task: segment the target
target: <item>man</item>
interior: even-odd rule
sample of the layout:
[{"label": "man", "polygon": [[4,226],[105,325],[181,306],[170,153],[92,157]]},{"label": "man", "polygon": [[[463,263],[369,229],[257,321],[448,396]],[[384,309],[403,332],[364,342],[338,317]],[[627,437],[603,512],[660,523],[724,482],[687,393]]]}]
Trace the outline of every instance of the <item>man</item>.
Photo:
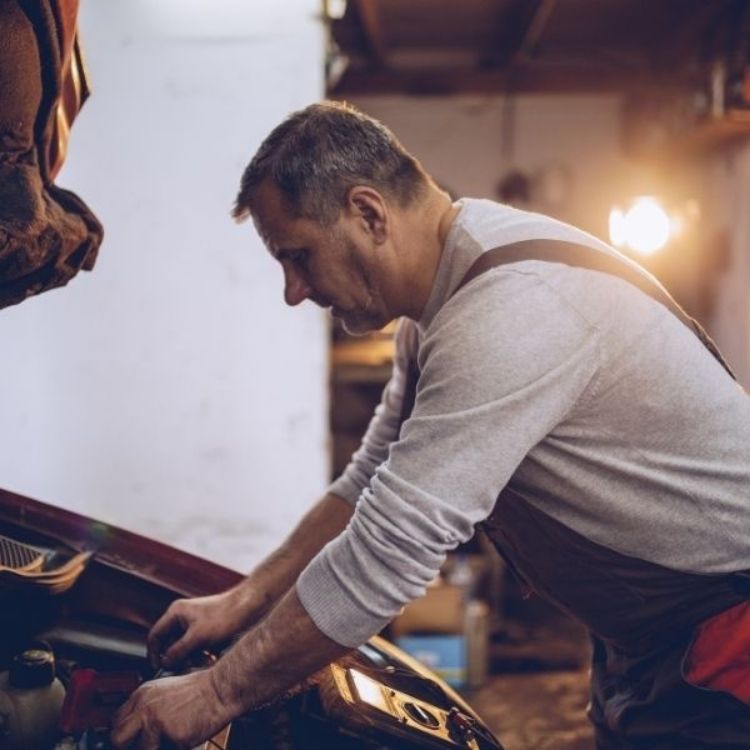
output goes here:
[{"label": "man", "polygon": [[[156,748],[161,737],[188,748],[243,711],[262,703],[379,631],[405,603],[421,595],[448,552],[482,524],[507,560],[533,587],[578,617],[591,629],[594,642],[591,715],[599,748],[661,748],[746,747],[750,741],[750,709],[728,693],[705,689],[733,658],[711,663],[697,653],[718,653],[704,633],[745,615],[739,571],[750,570],[750,402],[654,280],[597,239],[555,220],[481,200],[451,201],[382,125],[346,105],[323,103],[294,114],[271,133],[245,171],[235,210],[238,220],[249,215],[284,274],[286,303],[296,305],[307,299],[329,309],[353,334],[376,329],[400,316],[395,369],[360,449],[346,470],[283,545],[239,586],[221,595],[174,603],[150,632],[150,652],[165,666],[175,666],[192,650],[245,633],[211,670],[142,686],[119,713],[112,739],[118,747]],[[700,623],[703,627],[685,669],[705,687],[692,687],[681,677],[681,661]],[[420,376],[411,411],[409,371]]]}]

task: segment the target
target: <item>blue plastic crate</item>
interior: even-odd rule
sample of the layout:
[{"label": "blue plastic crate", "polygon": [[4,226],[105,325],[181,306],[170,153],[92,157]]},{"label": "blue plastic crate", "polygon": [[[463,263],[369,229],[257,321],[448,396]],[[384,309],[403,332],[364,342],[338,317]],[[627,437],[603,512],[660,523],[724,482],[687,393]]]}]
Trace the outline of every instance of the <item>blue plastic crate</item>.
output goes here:
[{"label": "blue plastic crate", "polygon": [[399,637],[395,640],[396,645],[421,662],[440,676],[449,684],[455,687],[461,687],[465,685],[467,680],[467,659],[466,640],[463,635],[456,635],[436,634],[432,635],[408,635]]}]

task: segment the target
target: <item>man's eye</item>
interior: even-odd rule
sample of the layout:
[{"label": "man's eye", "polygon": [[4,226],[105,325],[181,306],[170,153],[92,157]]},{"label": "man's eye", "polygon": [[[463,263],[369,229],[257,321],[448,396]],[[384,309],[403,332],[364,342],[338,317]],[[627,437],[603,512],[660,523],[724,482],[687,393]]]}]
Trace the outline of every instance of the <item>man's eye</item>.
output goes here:
[{"label": "man's eye", "polygon": [[306,267],[308,260],[308,254],[303,251],[297,251],[289,253],[288,257],[289,260],[296,265],[303,268]]}]

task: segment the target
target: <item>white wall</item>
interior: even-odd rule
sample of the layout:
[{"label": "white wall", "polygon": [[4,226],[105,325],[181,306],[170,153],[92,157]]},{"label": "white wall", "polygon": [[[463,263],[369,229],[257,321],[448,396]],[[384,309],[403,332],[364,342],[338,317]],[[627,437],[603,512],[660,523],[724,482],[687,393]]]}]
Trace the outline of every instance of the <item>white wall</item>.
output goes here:
[{"label": "white wall", "polygon": [[705,187],[708,199],[704,219],[709,223],[714,234],[725,238],[727,255],[723,270],[718,279],[716,304],[711,329],[720,347],[735,371],[739,381],[750,391],[750,137],[745,144],[714,159]]},{"label": "white wall", "polygon": [[57,183],[77,191],[105,224],[106,236],[95,272],[0,314],[0,486],[140,531],[244,570],[273,547],[325,485],[327,476],[327,320],[313,306],[290,310],[283,305],[281,275],[249,225],[237,227],[228,216],[243,168],[266,133],[286,114],[322,96],[323,31],[316,17],[318,0],[287,0],[261,4],[235,0],[89,0],[83,4],[81,23],[94,92],[75,125],[68,162]]}]

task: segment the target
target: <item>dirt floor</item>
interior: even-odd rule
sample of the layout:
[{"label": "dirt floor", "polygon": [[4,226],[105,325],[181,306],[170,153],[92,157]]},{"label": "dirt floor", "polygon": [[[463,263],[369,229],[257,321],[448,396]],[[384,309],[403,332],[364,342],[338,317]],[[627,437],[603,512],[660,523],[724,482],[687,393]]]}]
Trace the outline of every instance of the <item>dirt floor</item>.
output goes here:
[{"label": "dirt floor", "polygon": [[585,670],[570,671],[542,672],[531,674],[494,675],[483,688],[470,694],[471,704],[502,743],[506,750],[590,750],[593,746],[592,732],[585,715],[585,708],[588,700],[587,675]]},{"label": "dirt floor", "polygon": [[585,714],[588,697],[588,679],[589,643],[587,634],[580,626],[539,600],[524,603],[506,622],[504,628],[493,639],[491,647],[491,675],[485,685],[479,689],[466,694],[471,704],[502,743],[506,750],[593,750],[593,733]]}]

